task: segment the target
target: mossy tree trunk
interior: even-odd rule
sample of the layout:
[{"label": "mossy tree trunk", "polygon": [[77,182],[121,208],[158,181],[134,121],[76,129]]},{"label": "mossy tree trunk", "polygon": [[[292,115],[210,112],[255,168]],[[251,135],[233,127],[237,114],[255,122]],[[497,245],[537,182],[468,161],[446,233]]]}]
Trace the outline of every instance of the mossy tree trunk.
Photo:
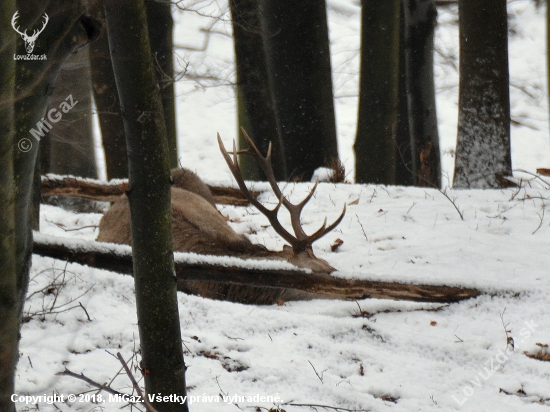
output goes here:
[{"label": "mossy tree trunk", "polygon": [[[230,0],[236,65],[238,113],[239,128],[244,128],[260,150],[265,156],[270,142],[273,146],[273,167],[277,180],[286,180],[287,176],[283,146],[278,134],[274,108],[271,99],[265,54],[261,34],[261,26],[259,17],[258,0]],[[244,155],[239,157],[239,161],[244,178],[248,180],[264,180],[265,178],[258,165],[251,156]],[[240,149],[246,149],[248,145],[239,129],[239,145]]]},{"label": "mossy tree trunk", "polygon": [[315,169],[323,166],[332,159],[338,157],[331,71],[328,29],[326,15],[326,4],[324,0],[301,1],[279,0],[259,0],[261,25],[271,93],[276,115],[279,136],[284,145],[284,152],[288,177],[309,181]]},{"label": "mossy tree trunk", "polygon": [[[170,168],[163,109],[150,46],[144,0],[105,0],[105,11],[111,56],[123,118],[129,157],[129,188],[128,195],[130,203],[133,261],[139,333],[146,392],[150,394],[177,395],[186,396],[185,367],[182,350],[171,235]],[[187,404],[167,403],[152,403],[161,411],[188,411]]]},{"label": "mossy tree trunk", "polygon": [[[45,12],[49,17],[49,22],[36,41],[33,53],[39,55],[45,54],[48,60],[17,60],[15,67],[15,101],[12,101],[14,114],[13,179],[15,193],[14,216],[14,236],[16,283],[16,293],[15,308],[20,326],[29,277],[32,248],[32,228],[38,218],[37,209],[33,209],[33,201],[38,198],[35,194],[33,188],[37,173],[36,163],[40,140],[47,137],[42,129],[42,136],[30,132],[41,128],[37,125],[46,114],[48,107],[48,99],[62,64],[69,56],[94,39],[97,32],[97,22],[83,15],[84,8],[80,2],[66,0],[45,2],[36,0],[20,0],[16,5],[19,15],[18,23],[22,28],[42,25]],[[15,54],[26,56],[25,43],[17,36]],[[7,11],[0,14],[2,19],[12,17]],[[1,65],[10,64],[6,59],[1,59]],[[1,7],[10,7],[10,3],[3,3]],[[2,87],[9,87],[9,83],[2,82]],[[0,322],[4,322],[4,318],[0,316]],[[8,39],[11,35],[1,36]]]},{"label": "mossy tree trunk", "polygon": [[11,396],[15,391],[15,368],[19,357],[18,344],[19,323],[16,262],[15,257],[15,187],[13,173],[14,127],[14,115],[13,106],[15,82],[15,63],[14,59],[16,35],[11,26],[10,21],[16,10],[15,0],[7,0],[0,3],[0,129],[3,135],[0,141],[0,208],[0,410],[8,412],[15,411],[15,406],[11,401]]},{"label": "mossy tree trunk", "polygon": [[482,2],[471,0],[459,0],[460,64],[458,133],[453,187],[458,188],[476,188],[481,189],[498,188],[503,185],[504,177],[512,174],[510,146],[510,112],[506,0],[489,0]]},{"label": "mossy tree trunk", "polygon": [[357,133],[354,149],[356,156],[356,183],[395,184],[396,172],[396,148],[397,112],[398,102],[397,98],[399,62],[399,25],[400,5],[399,0],[380,1],[376,0],[362,0],[361,57],[359,109]]},{"label": "mossy tree trunk", "polygon": [[74,102],[78,102],[54,124],[46,139],[42,139],[41,154],[42,173],[52,173],[97,178],[97,174],[92,122],[92,105],[91,82],[89,55],[89,49],[85,48],[72,55],[63,63],[58,76],[53,93],[49,98],[48,107],[57,109],[70,95]]}]

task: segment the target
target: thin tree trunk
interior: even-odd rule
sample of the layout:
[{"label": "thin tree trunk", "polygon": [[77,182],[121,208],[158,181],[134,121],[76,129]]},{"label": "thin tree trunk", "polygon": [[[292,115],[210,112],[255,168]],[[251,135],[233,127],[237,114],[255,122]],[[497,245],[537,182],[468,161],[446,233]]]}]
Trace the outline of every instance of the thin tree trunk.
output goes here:
[{"label": "thin tree trunk", "polygon": [[489,0],[481,2],[473,0],[459,0],[460,59],[459,114],[455,169],[453,187],[458,188],[498,188],[502,186],[502,177],[512,175],[510,145],[510,113],[506,0]]},{"label": "thin tree trunk", "polygon": [[271,93],[277,119],[278,132],[283,144],[288,176],[309,181],[315,169],[321,167],[334,158],[338,157],[331,72],[329,42],[325,0],[306,1],[274,0],[260,0],[260,15]]},{"label": "thin tree trunk", "polygon": [[361,183],[395,184],[396,168],[396,150],[397,106],[399,44],[399,0],[380,1],[376,0],[362,0],[361,59],[359,109],[357,135],[354,148],[356,156],[356,182]]},{"label": "thin tree trunk", "polygon": [[[90,45],[90,58],[92,85],[95,104],[98,115],[104,149],[107,173],[107,179],[128,178],[128,163],[124,128],[112,66],[106,28],[104,25],[104,29],[96,41]],[[95,0],[91,2],[90,11],[91,15],[104,23],[104,12],[101,0]]]},{"label": "thin tree trunk", "polygon": [[410,85],[409,54],[409,19],[408,0],[400,0],[399,55],[398,101],[397,115],[396,140],[395,148],[396,152],[395,185],[412,186],[414,182],[413,175],[412,130],[413,128],[410,104],[411,105]]},{"label": "thin tree trunk", "polygon": [[546,6],[546,45],[547,49],[546,53],[547,53],[546,59],[547,67],[547,87],[548,99],[549,111],[550,109],[550,5],[547,1]]},{"label": "thin tree trunk", "polygon": [[[128,194],[130,204],[134,270],[139,333],[146,392],[150,394],[177,395],[186,396],[185,375],[178,310],[171,235],[170,170],[163,108],[150,47],[144,0],[105,0],[105,11],[112,62],[122,110],[129,157],[130,186]],[[153,406],[164,411],[188,411],[187,404],[165,403],[154,402]]]},{"label": "thin tree trunk", "polygon": [[[283,147],[278,134],[274,108],[271,99],[265,54],[261,34],[261,26],[259,17],[258,0],[230,0],[236,65],[238,113],[239,126],[246,130],[262,153],[267,153],[270,141],[273,146],[273,167],[277,180],[282,181],[287,179],[287,175]],[[266,180],[260,168],[251,156],[241,155],[239,161],[245,180]],[[249,147],[239,129],[239,147],[243,149]]]},{"label": "thin tree trunk", "polygon": [[0,140],[0,208],[0,410],[8,412],[15,411],[15,406],[11,401],[11,396],[15,391],[15,370],[19,354],[18,347],[19,317],[18,308],[17,277],[15,255],[15,191],[13,167],[14,133],[14,113],[13,106],[15,82],[15,63],[14,59],[16,35],[9,23],[16,10],[15,0],[0,1],[0,129],[5,134]]},{"label": "thin tree trunk", "polygon": [[173,47],[173,20],[171,12],[171,2],[168,0],[145,0],[150,43],[158,82],[162,101],[168,147],[169,164],[171,169],[178,167],[177,139],[174,82]]},{"label": "thin tree trunk", "polygon": [[408,0],[409,29],[409,78],[410,84],[409,89],[411,101],[410,107],[412,119],[412,133],[413,177],[415,186],[434,187],[439,188],[441,184],[441,171],[438,128],[436,110],[433,53],[434,49],[434,34],[437,18],[437,12],[434,0]]}]

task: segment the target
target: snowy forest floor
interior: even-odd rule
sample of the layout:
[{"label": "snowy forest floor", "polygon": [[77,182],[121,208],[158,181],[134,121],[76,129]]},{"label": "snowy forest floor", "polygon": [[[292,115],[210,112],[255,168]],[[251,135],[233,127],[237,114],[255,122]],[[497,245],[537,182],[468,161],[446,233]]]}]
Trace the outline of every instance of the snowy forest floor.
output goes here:
[{"label": "snowy forest floor", "polygon": [[[544,411],[550,406],[550,363],[526,355],[549,359],[550,327],[550,284],[548,280],[550,221],[544,210],[550,201],[550,184],[519,171],[516,177],[525,179],[522,189],[445,191],[449,198],[434,189],[322,183],[304,213],[304,228],[311,233],[325,218],[335,219],[345,202],[349,211],[337,230],[315,244],[316,254],[340,270],[336,276],[475,287],[485,292],[478,298],[450,305],[410,303],[369,299],[357,302],[329,301],[290,302],[280,306],[248,306],[178,294],[191,411],[237,411],[280,406],[288,412],[312,409],[308,405],[325,405],[333,410],[390,411]],[[120,352],[128,360],[139,345],[132,277],[34,256],[17,373],[17,394],[26,395],[94,393],[83,381],[55,374],[66,368],[129,394],[132,386],[110,353]],[[198,31],[215,20],[204,15],[219,15],[206,52],[178,51],[182,65],[189,63],[187,76],[177,85],[181,161],[210,183],[231,184],[230,174],[214,142],[218,131],[227,144],[236,135],[231,38],[224,4],[199,2],[201,13],[177,12],[176,43],[199,46],[205,33]],[[544,10],[525,0],[510,3],[510,50],[512,117],[512,151],[514,168],[534,172],[537,167],[550,167],[548,112],[545,87]],[[348,172],[353,176],[353,141],[355,130],[359,33],[359,7],[343,0],[328,0],[340,151]],[[445,175],[451,176],[456,133],[458,66],[456,10],[442,9],[438,18],[436,64],[439,126]],[[41,207],[41,232],[71,239],[95,239],[101,214],[75,214],[50,205]],[[276,251],[284,244],[253,208],[219,206],[235,230]],[[125,405],[102,393],[106,403],[76,402],[29,405],[30,410],[114,411]],[[285,191],[293,201],[305,195],[312,184],[287,184]],[[333,253],[330,246],[337,237],[345,242]],[[276,403],[254,400],[256,395],[276,398]],[[275,197],[266,193],[260,200],[275,205]],[[233,397],[224,401],[218,394]]]}]

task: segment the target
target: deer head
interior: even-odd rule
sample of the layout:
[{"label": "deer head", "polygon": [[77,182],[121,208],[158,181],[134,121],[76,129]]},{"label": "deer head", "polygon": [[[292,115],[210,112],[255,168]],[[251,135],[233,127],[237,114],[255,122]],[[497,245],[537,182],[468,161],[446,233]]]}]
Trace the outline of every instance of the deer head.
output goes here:
[{"label": "deer head", "polygon": [[19,34],[20,34],[25,43],[25,47],[28,54],[32,53],[35,45],[35,42],[38,36],[45,28],[49,20],[48,16],[45,12],[43,18],[44,20],[42,28],[38,30],[34,30],[31,36],[27,35],[27,29],[23,32],[20,31],[19,27],[16,27],[16,21],[19,16],[19,12],[17,10],[11,21],[13,29]]},{"label": "deer head", "polygon": [[[301,225],[300,218],[302,210],[315,193],[318,183],[317,181],[307,196],[299,203],[295,205],[285,198],[276,181],[271,162],[271,155],[272,145],[269,143],[268,154],[264,157],[243,128],[242,133],[249,145],[248,149],[238,152],[233,140],[233,160],[225,148],[219,135],[217,135],[219,147],[226,162],[237,182],[241,191],[253,206],[266,216],[274,229],[280,236],[290,244],[291,249],[287,249],[289,261],[297,266],[311,269],[317,272],[329,273],[335,270],[326,261],[316,258],[313,252],[312,244],[335,228],[342,220],[346,211],[346,204],[341,214],[330,226],[326,227],[326,217],[323,224],[317,231],[310,235],[306,234]],[[275,195],[279,200],[279,204],[273,209],[268,209],[251,195],[243,180],[236,154],[245,154],[252,155],[263,171]],[[294,235],[287,231],[278,220],[278,213],[283,205],[290,214]]]}]

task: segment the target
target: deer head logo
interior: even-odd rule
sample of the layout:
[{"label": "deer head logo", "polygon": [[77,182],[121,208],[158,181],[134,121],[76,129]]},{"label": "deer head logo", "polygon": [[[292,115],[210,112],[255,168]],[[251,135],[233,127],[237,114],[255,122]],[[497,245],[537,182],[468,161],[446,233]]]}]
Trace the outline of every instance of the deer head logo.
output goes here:
[{"label": "deer head logo", "polygon": [[19,17],[19,13],[17,10],[12,19],[12,26],[15,31],[20,34],[25,43],[25,47],[28,54],[31,54],[34,48],[36,39],[39,35],[45,28],[49,20],[48,16],[45,12],[43,18],[44,20],[42,28],[39,30],[34,30],[32,35],[30,37],[27,33],[27,29],[22,33],[17,26],[16,28],[16,21]]}]

